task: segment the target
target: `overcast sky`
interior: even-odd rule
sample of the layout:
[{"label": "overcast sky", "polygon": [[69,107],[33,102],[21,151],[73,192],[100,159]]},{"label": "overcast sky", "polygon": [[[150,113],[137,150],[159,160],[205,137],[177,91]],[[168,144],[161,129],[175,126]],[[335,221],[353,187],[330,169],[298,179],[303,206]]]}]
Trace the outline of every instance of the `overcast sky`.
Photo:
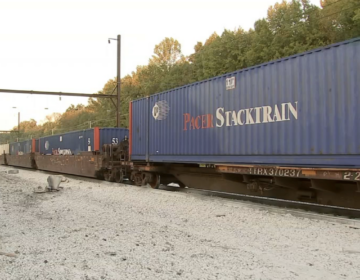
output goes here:
[{"label": "overcast sky", "polygon": [[[108,80],[116,76],[116,40],[109,45],[107,41],[109,37],[115,38],[119,33],[122,37],[121,70],[122,77],[136,70],[136,65],[146,65],[153,52],[154,46],[159,43],[166,37],[172,37],[181,43],[183,55],[188,55],[194,52],[193,46],[199,41],[203,42],[214,32],[221,34],[224,29],[232,30],[241,27],[247,30],[252,27],[255,21],[266,16],[268,7],[276,3],[276,0],[167,0],[162,1],[140,0],[95,1],[87,0],[49,0],[43,1],[21,0],[0,0],[0,89],[11,89],[92,93],[100,91]],[[20,111],[22,120],[33,118],[38,121],[44,120],[46,115],[56,112],[63,113],[70,104],[87,103],[87,98],[62,97],[60,101],[58,96],[40,96],[5,94],[0,92],[0,130],[8,130],[17,124],[17,112]],[[319,5],[320,0],[310,0],[314,4]]]}]

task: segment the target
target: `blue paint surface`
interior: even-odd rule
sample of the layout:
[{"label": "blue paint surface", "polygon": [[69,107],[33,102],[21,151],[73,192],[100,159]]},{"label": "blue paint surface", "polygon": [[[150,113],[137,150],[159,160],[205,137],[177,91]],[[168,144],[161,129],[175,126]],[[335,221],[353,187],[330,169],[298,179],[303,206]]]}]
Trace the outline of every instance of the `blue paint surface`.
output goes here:
[{"label": "blue paint surface", "polygon": [[46,154],[51,155],[54,150],[70,150],[72,154],[76,155],[81,152],[88,151],[92,151],[94,148],[94,129],[88,129],[86,130],[82,130],[76,131],[39,138],[40,144],[40,154]]},{"label": "blue paint surface", "polygon": [[[134,101],[132,112],[132,160],[143,160],[148,157],[150,162],[188,162],[295,165],[328,166],[360,166],[360,54],[360,38],[348,41],[241,70]],[[226,80],[235,76],[235,89],[226,90]],[[222,115],[225,120],[223,124],[216,114],[218,108],[224,108]],[[226,113],[230,119],[226,123]],[[270,106],[273,113],[268,114]]]},{"label": "blue paint surface", "polygon": [[148,153],[148,140],[147,142],[148,135],[149,119],[150,115],[149,110],[149,103],[147,98],[139,100],[132,102],[132,111],[134,112],[132,118],[133,121],[132,126],[132,154],[131,156],[133,160],[146,160],[146,156]]},{"label": "blue paint surface", "polygon": [[12,155],[20,155],[24,154],[31,153],[32,149],[32,140],[30,139],[31,140],[26,140],[21,142],[17,142],[9,144],[9,153]]},{"label": "blue paint surface", "polygon": [[[40,146],[39,150],[41,154],[47,154],[49,155],[53,153],[53,150],[70,150],[73,155],[76,155],[82,152],[90,151],[94,151],[94,129],[89,129],[85,130],[82,130],[70,132],[62,134],[55,135],[39,138]],[[120,142],[129,135],[128,129],[124,128],[99,128],[100,142],[100,151],[102,151],[101,147],[105,144],[115,144]]]},{"label": "blue paint surface", "polygon": [[100,136],[100,151],[102,151],[102,149],[101,147],[105,144],[115,144],[119,143],[125,139],[125,136],[128,140],[129,136],[129,130],[125,128],[100,128],[100,132],[99,130]]}]

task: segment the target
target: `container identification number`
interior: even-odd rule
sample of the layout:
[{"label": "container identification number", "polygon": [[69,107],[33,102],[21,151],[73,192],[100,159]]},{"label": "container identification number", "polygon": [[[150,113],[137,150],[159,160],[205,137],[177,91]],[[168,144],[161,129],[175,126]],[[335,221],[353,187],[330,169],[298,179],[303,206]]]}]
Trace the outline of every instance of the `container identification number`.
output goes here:
[{"label": "container identification number", "polygon": [[230,90],[235,88],[236,86],[235,77],[229,77],[231,78],[227,78],[226,81],[226,90]]},{"label": "container identification number", "polygon": [[360,172],[344,172],[343,175],[343,179],[346,180],[351,180],[360,181]]},{"label": "container identification number", "polygon": [[301,173],[301,170],[291,169],[285,169],[265,168],[250,168],[250,174],[255,175],[262,175],[275,176],[294,177],[300,177]]}]

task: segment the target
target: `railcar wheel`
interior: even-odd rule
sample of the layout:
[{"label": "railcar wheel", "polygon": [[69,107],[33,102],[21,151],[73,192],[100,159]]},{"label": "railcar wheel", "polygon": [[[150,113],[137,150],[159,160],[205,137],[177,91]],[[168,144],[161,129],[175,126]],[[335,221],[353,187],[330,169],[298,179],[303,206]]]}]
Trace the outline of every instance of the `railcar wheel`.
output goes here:
[{"label": "railcar wheel", "polygon": [[119,170],[116,170],[115,177],[115,181],[118,183],[122,183],[124,179],[123,171],[121,169],[117,169]]},{"label": "railcar wheel", "polygon": [[149,180],[149,186],[150,184],[151,188],[156,189],[158,189],[160,185],[160,175],[156,174],[154,174],[153,176],[152,174],[152,178],[150,182]]},{"label": "railcar wheel", "polygon": [[110,171],[106,171],[104,174],[104,178],[106,182],[107,180],[109,183],[110,179],[110,175],[111,176],[109,172]]},{"label": "railcar wheel", "polygon": [[115,182],[115,177],[114,170],[109,170],[105,172],[104,175],[105,180],[109,182]]},{"label": "railcar wheel", "polygon": [[130,178],[133,183],[137,186],[142,186],[142,180],[143,182],[142,173],[140,172],[132,172]]}]

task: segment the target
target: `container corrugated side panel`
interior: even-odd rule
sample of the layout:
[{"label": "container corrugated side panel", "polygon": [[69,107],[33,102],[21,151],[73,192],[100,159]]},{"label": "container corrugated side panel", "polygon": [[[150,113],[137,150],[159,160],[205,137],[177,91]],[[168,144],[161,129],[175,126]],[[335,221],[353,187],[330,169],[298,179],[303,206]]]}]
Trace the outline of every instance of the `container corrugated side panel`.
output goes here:
[{"label": "container corrugated side panel", "polygon": [[[358,95],[360,90],[360,41],[355,40],[339,44],[224,75],[159,94],[150,97],[149,108],[146,108],[146,98],[133,102],[133,154],[143,159],[146,152],[145,134],[147,122],[149,119],[149,152],[151,161],[183,162],[232,163],[339,166],[360,166],[360,132],[358,125],[360,118],[360,99]],[[236,89],[226,90],[226,78],[236,76]],[[160,108],[160,118],[155,119],[151,112],[155,106]],[[190,128],[192,117],[195,121]]]},{"label": "container corrugated side panel", "polygon": [[125,128],[100,128],[100,132],[99,130],[100,136],[100,150],[102,150],[102,146],[105,144],[117,144],[124,140],[126,136],[128,139],[129,135],[129,130]]},{"label": "container corrugated side panel", "polygon": [[36,153],[40,152],[40,139],[36,139],[35,141],[36,147],[35,148],[35,152],[38,152]]},{"label": "container corrugated side panel", "polygon": [[3,153],[8,154],[9,154],[9,144],[4,144],[0,145],[0,154],[5,154]]},{"label": "container corrugated side panel", "polygon": [[9,154],[14,155],[16,154],[16,150],[15,150],[17,147],[17,145],[14,145],[17,143],[10,143],[9,146]]},{"label": "container corrugated side panel", "polygon": [[146,160],[148,143],[147,139],[148,127],[148,122],[151,115],[149,111],[149,98],[142,98],[144,99],[137,100],[132,102],[132,135],[131,139],[132,143],[132,149],[131,160]]},{"label": "container corrugated side panel", "polygon": [[84,131],[84,151],[94,151],[94,129],[89,129]]},{"label": "container corrugated side panel", "polygon": [[32,139],[30,140],[28,140],[21,143],[22,152],[25,154],[32,153]]},{"label": "container corrugated side panel", "polygon": [[27,154],[32,152],[32,140],[26,140],[19,142],[11,143],[9,147],[10,149],[10,151],[9,151],[11,155],[18,155]]},{"label": "container corrugated side panel", "polygon": [[89,142],[90,140],[90,146],[93,145],[93,139],[94,129],[86,129],[88,130],[83,130],[70,132],[62,134],[54,135],[40,138],[40,152],[43,154],[52,154],[52,150],[70,150],[72,154],[76,155],[82,152],[88,151]]}]

